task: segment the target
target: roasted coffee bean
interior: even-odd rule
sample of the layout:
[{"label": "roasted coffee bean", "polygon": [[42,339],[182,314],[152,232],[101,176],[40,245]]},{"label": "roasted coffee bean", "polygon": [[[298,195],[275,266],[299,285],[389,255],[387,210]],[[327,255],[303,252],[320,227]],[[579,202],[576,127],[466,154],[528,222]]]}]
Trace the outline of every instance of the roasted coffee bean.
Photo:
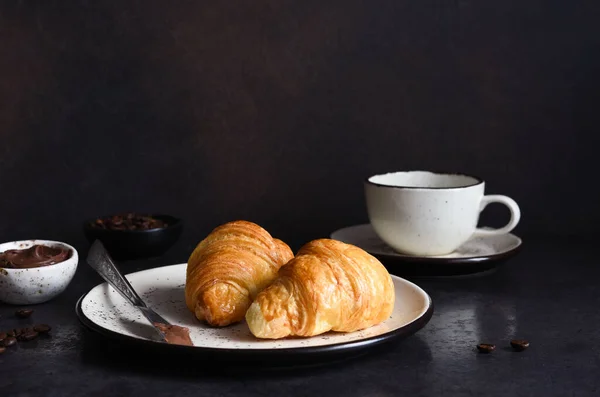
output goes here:
[{"label": "roasted coffee bean", "polygon": [[490,353],[495,350],[496,346],[492,344],[482,343],[483,344],[478,344],[477,347],[478,350],[483,353]]},{"label": "roasted coffee bean", "polygon": [[38,337],[38,333],[32,330],[25,333],[23,333],[19,336],[19,340],[22,341],[30,341]]},{"label": "roasted coffee bean", "polygon": [[15,312],[15,315],[20,318],[26,318],[30,317],[33,312],[33,310],[29,309],[23,309]]},{"label": "roasted coffee bean", "polygon": [[17,341],[15,337],[9,337],[5,339],[4,338],[3,345],[5,347],[9,347],[15,345]]},{"label": "roasted coffee bean", "polygon": [[14,336],[17,337],[21,334],[22,334],[22,329],[14,329],[13,332],[14,332]]},{"label": "roasted coffee bean", "polygon": [[47,333],[51,330],[51,326],[50,326],[46,324],[38,324],[33,327],[33,330],[39,333]]},{"label": "roasted coffee bean", "polygon": [[516,340],[511,340],[510,344],[513,349],[517,351],[522,351],[528,348],[529,346],[529,341],[525,340],[518,340],[514,339]]},{"label": "roasted coffee bean", "polygon": [[6,338],[8,337],[7,333],[2,332],[1,334],[0,332],[0,342]]},{"label": "roasted coffee bean", "polygon": [[14,332],[14,330],[9,330],[7,333],[7,337],[14,337],[16,336]]},{"label": "roasted coffee bean", "polygon": [[4,353],[6,349],[5,347],[1,347],[0,345],[0,354]]}]

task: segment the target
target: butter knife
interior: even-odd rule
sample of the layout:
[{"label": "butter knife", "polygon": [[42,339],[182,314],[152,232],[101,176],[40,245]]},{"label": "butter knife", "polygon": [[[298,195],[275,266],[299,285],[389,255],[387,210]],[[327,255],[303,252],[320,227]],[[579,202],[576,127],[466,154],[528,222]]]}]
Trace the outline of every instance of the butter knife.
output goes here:
[{"label": "butter knife", "polygon": [[135,307],[140,310],[145,317],[160,336],[162,341],[167,343],[166,336],[164,332],[159,328],[155,326],[155,323],[165,324],[167,326],[171,325],[168,321],[146,305],[144,301],[139,296],[128,281],[119,270],[102,243],[98,239],[92,244],[87,257],[87,262],[99,275],[128,301]]}]

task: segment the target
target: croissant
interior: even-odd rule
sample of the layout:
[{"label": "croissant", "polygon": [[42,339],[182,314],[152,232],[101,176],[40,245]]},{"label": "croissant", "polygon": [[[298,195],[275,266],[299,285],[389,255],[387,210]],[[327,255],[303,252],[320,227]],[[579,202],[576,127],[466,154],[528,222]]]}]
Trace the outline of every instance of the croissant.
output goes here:
[{"label": "croissant", "polygon": [[252,334],[259,338],[279,339],[288,336],[315,336],[329,331],[350,332],[364,329],[384,321],[391,315],[395,300],[395,290],[390,274],[378,260],[360,248],[339,241],[328,239],[318,239],[305,244],[293,259],[280,269],[277,279],[269,286],[259,293],[247,312],[245,318]]},{"label": "croissant", "polygon": [[187,264],[185,290],[185,298],[188,309],[193,312],[198,320],[204,321],[213,326],[224,326],[243,320],[246,311],[258,293],[275,279],[279,268],[294,257],[289,246],[280,240],[272,237],[266,230],[254,223],[246,221],[233,221],[217,227],[203,240],[199,243],[190,256]]}]

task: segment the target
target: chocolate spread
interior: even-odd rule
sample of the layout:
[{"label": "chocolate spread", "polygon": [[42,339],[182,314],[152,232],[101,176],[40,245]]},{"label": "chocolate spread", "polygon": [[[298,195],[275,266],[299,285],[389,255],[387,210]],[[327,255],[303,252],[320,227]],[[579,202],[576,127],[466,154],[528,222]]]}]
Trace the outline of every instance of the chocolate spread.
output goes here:
[{"label": "chocolate spread", "polygon": [[26,249],[13,249],[0,253],[0,268],[13,268],[17,269],[32,268],[52,265],[67,260],[71,255],[71,250],[60,247],[52,247],[41,245],[34,245]]},{"label": "chocolate spread", "polygon": [[167,343],[172,344],[177,344],[181,345],[194,346],[189,335],[189,329],[187,328],[175,325],[169,325],[161,323],[153,323],[158,328],[164,333]]}]

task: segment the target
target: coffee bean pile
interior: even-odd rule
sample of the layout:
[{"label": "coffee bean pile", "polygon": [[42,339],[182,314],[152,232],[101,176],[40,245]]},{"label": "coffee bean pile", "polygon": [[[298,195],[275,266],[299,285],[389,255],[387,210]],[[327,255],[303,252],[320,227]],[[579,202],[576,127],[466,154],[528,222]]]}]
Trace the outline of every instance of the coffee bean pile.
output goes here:
[{"label": "coffee bean pile", "polygon": [[[21,328],[16,328],[5,331],[0,331],[0,354],[4,353],[7,348],[14,346],[19,342],[26,342],[34,340],[41,334],[48,334],[51,330],[51,326],[46,324],[38,324],[33,326]],[[15,316],[19,318],[28,318],[33,314],[33,310],[29,309],[23,309],[15,312]]]},{"label": "coffee bean pile", "polygon": [[[519,352],[523,351],[529,347],[529,341],[522,339],[514,339],[510,341],[510,345],[515,351]],[[476,346],[478,351],[481,353],[489,353],[493,352],[496,348],[495,344],[485,343],[481,343]]]},{"label": "coffee bean pile", "polygon": [[92,227],[111,230],[146,230],[160,228],[164,228],[169,225],[165,222],[151,216],[132,213],[125,214],[116,215],[106,218],[99,218],[91,223]]}]

